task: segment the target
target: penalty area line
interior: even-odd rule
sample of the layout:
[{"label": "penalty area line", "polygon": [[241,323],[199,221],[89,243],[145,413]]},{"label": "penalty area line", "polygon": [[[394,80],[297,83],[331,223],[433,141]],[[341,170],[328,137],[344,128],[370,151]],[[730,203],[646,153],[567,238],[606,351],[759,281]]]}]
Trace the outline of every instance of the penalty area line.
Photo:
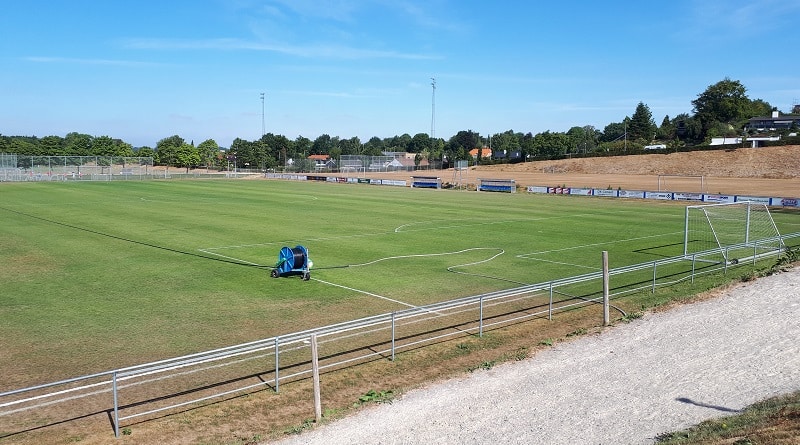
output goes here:
[{"label": "penalty area line", "polygon": [[543,259],[540,258],[528,257],[526,255],[525,259],[537,261],[544,262],[566,266],[589,269],[594,271],[603,270],[600,268],[576,264],[561,262]]},{"label": "penalty area line", "polygon": [[520,258],[529,258],[529,256],[547,254],[566,251],[612,244],[655,238],[667,236],[672,236],[677,234],[681,234],[684,232],[673,232],[661,234],[644,236],[603,242],[581,245],[549,250],[544,251],[540,251],[517,255]]},{"label": "penalty area line", "polygon": [[329,282],[315,278],[312,278],[312,280],[328,285],[340,288],[374,297],[405,306],[412,308],[418,308],[417,306],[397,300],[366,291],[361,290],[342,285]]}]

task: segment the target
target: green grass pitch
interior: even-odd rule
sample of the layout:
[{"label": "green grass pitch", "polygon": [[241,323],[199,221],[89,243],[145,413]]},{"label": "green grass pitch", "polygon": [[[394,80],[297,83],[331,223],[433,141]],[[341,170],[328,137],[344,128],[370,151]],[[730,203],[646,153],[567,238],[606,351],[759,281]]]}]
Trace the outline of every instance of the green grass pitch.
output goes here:
[{"label": "green grass pitch", "polygon": [[[454,298],[597,271],[601,266],[601,251],[608,250],[611,268],[681,255],[685,204],[635,200],[431,190],[349,184],[247,180],[202,180],[7,184],[0,185],[0,368],[5,372],[0,391],[211,349]],[[314,264],[311,282],[295,277],[272,279],[268,273],[282,246],[305,245]],[[797,214],[775,214],[781,233],[797,232]]]}]

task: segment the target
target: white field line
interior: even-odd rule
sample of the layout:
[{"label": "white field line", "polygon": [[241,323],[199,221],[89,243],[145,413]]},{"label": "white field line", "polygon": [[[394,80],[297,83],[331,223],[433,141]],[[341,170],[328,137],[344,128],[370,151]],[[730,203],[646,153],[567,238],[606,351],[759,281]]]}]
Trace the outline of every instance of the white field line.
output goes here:
[{"label": "white field line", "polygon": [[417,306],[387,297],[370,292],[334,283],[329,282],[315,278],[311,278],[315,281],[328,285],[344,289],[374,297],[402,305],[407,306],[411,308],[417,308]]},{"label": "white field line", "polygon": [[[351,264],[350,267],[360,267],[375,264],[383,261],[397,259],[416,258],[453,255],[460,254],[471,251],[480,250],[501,250],[500,254],[495,255],[487,260],[483,260],[472,264],[477,264],[491,260],[503,253],[502,249],[498,248],[476,247],[474,248],[469,248],[451,252],[420,254],[413,254],[387,257],[378,259],[372,261],[359,264]],[[461,267],[459,266],[449,266],[452,267]],[[465,266],[470,264],[466,264]]]},{"label": "white field line", "polygon": [[[292,241],[281,241],[235,245],[211,247],[197,249],[205,253],[214,254],[210,251],[220,250],[235,249],[281,245],[286,246],[290,244],[297,243],[297,240]],[[334,241],[344,239],[360,238],[385,235],[393,233],[394,232],[374,232],[376,233],[356,234],[335,236],[304,239],[306,241]]]},{"label": "white field line", "polygon": [[578,268],[584,268],[596,271],[602,269],[595,267],[582,265],[569,263],[550,260],[540,258],[528,257],[524,257],[527,259],[542,262],[567,266]]},{"label": "white field line", "polygon": [[[502,224],[521,222],[543,221],[548,220],[566,218],[570,218],[586,216],[593,216],[597,213],[587,213],[583,214],[532,218],[505,220],[496,220],[480,222],[472,222],[468,223],[469,219],[461,219],[449,220],[441,219],[437,220],[421,221],[404,224],[395,228],[394,233],[404,233],[418,231],[439,230],[474,226]],[[415,229],[406,229],[411,226],[415,225],[426,224],[440,221],[463,222],[463,224],[453,224]]]},{"label": "white field line", "polygon": [[518,258],[524,258],[533,259],[529,256],[537,255],[541,255],[553,253],[599,246],[605,245],[614,244],[645,239],[656,238],[666,236],[671,236],[684,233],[682,231],[680,232],[675,232],[653,235],[609,241],[582,245],[563,248],[529,253],[517,255]]}]

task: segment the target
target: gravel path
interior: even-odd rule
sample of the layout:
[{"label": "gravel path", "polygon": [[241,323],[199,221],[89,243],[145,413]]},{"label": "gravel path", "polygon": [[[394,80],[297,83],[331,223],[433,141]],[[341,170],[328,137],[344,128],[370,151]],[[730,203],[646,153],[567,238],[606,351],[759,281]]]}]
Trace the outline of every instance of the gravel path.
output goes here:
[{"label": "gravel path", "polygon": [[602,333],[557,345],[525,361],[511,363],[410,392],[391,404],[375,406],[342,420],[281,441],[280,445],[301,444],[626,444],[651,444],[658,433],[682,429],[712,417],[730,415],[754,402],[800,389],[800,267],[794,270],[740,285],[718,298],[646,316],[629,324],[621,324]]}]

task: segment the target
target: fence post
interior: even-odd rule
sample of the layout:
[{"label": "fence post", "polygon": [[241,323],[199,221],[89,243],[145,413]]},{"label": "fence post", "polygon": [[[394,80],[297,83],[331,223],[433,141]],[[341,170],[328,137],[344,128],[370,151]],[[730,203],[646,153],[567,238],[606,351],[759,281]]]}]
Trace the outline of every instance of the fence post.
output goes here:
[{"label": "fence post", "polygon": [[725,247],[724,262],[724,275],[728,274],[727,273],[729,261],[728,258],[729,253],[728,248],[729,247]]},{"label": "fence post", "polygon": [[278,393],[279,391],[279,336],[276,336],[274,341],[275,359],[275,392]]},{"label": "fence post", "polygon": [[113,394],[114,416],[114,429],[115,437],[118,438],[119,436],[119,423],[118,402],[117,379],[117,371],[114,371],[112,375],[112,390]]},{"label": "fence post", "polygon": [[479,337],[483,338],[482,337],[483,331],[483,296],[481,296],[479,302],[480,307],[479,320]]},{"label": "fence post", "polygon": [[608,255],[608,251],[602,251],[602,262],[603,284],[603,309],[604,325],[607,326],[610,324],[609,306],[609,278]]},{"label": "fence post", "polygon": [[653,277],[652,288],[651,293],[654,294],[655,293],[657,276],[657,261],[653,261]]},{"label": "fence post", "polygon": [[395,361],[395,338],[396,330],[395,315],[395,311],[393,311],[391,315],[391,361]]},{"label": "fence post", "polygon": [[315,412],[315,418],[317,423],[321,422],[322,418],[321,403],[320,386],[319,369],[318,354],[317,335],[312,333],[311,338],[312,370],[313,378],[313,385]]},{"label": "fence post", "polygon": [[552,280],[549,284],[549,300],[548,319],[552,321],[553,303],[553,284]]}]

